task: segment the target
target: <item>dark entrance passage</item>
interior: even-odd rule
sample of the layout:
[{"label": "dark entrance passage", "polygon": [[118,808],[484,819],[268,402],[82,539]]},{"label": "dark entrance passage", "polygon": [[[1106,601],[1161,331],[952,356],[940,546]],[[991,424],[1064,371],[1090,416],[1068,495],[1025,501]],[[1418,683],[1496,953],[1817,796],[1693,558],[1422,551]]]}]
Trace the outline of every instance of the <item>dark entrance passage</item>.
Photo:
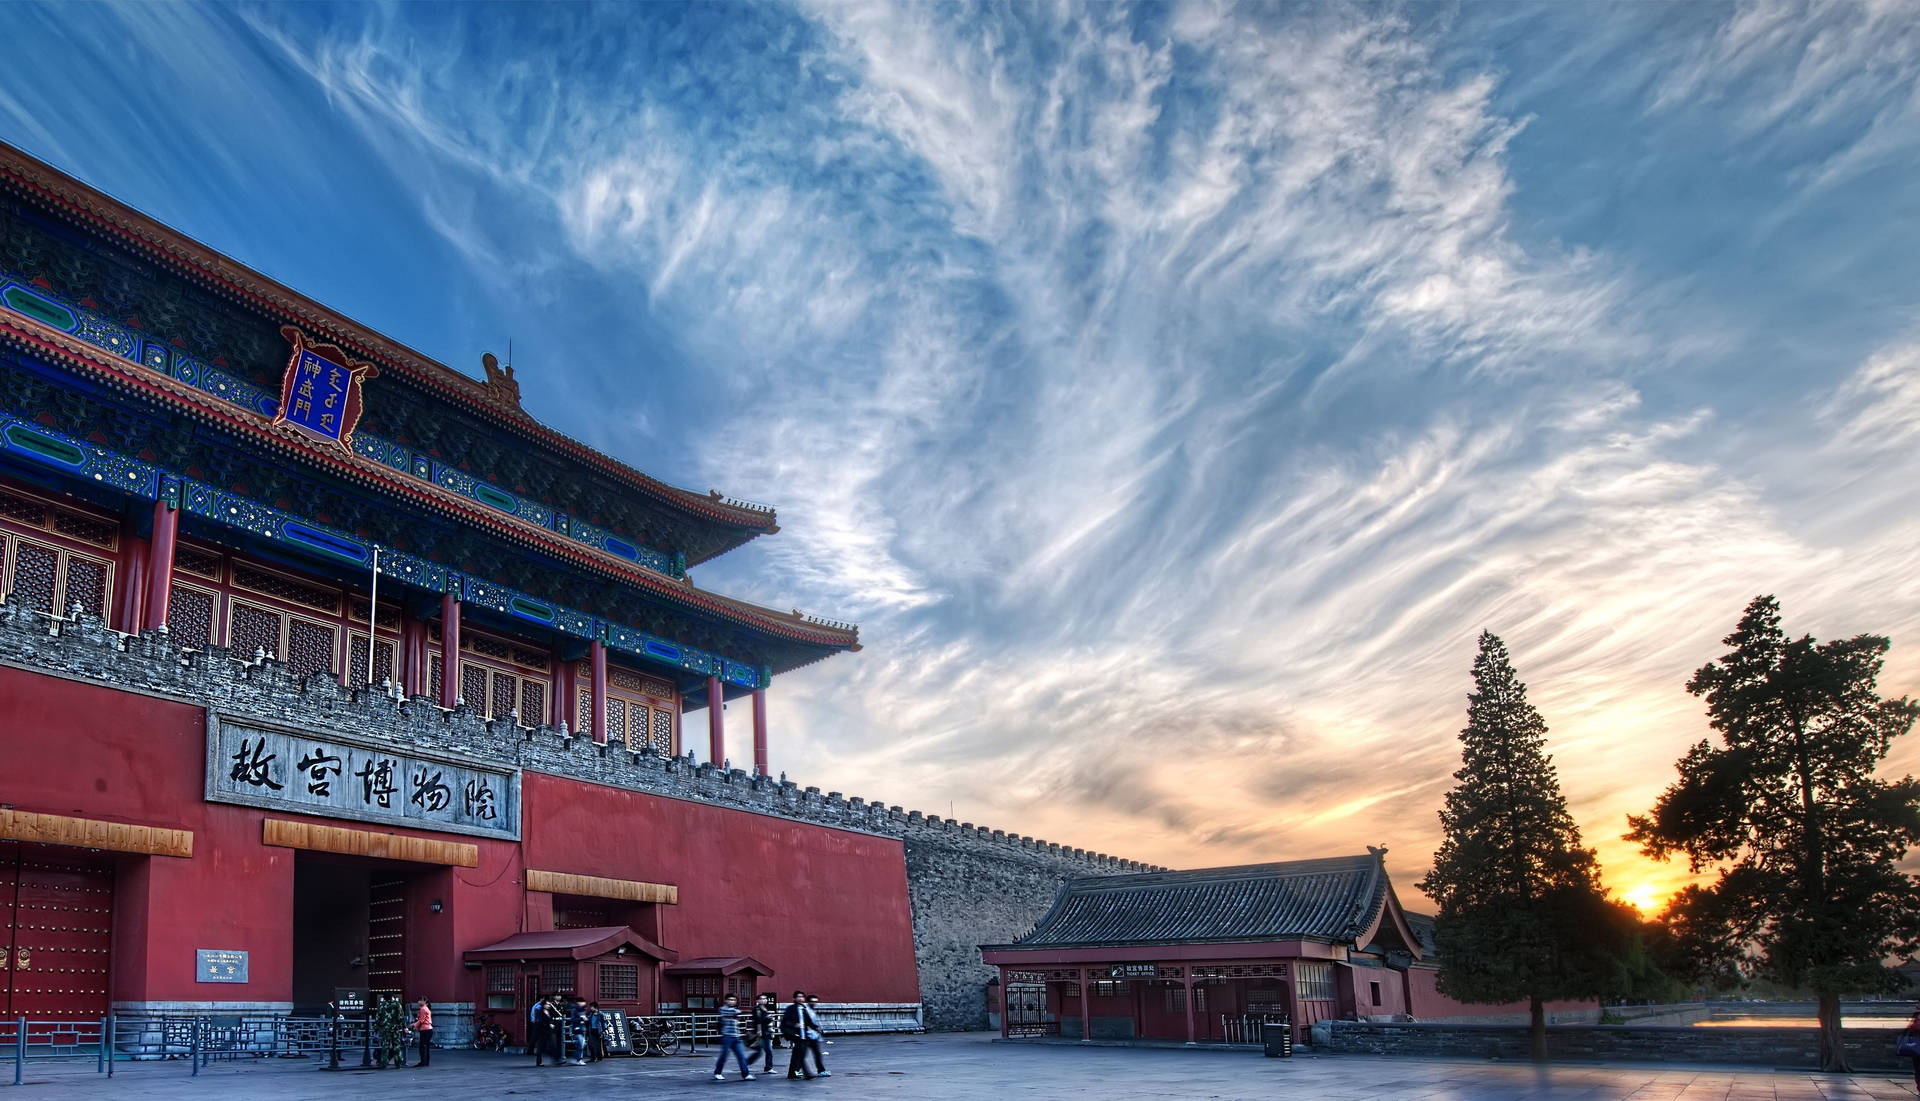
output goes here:
[{"label": "dark entrance passage", "polygon": [[114,883],[113,865],[82,850],[66,847],[0,842],[0,1014],[56,1021],[97,1019],[107,1014]]},{"label": "dark entrance passage", "polygon": [[419,870],[414,865],[302,853],[295,863],[293,938],[293,999],[296,1013],[320,1012],[339,987],[365,989],[376,999],[384,994],[404,997],[408,968],[408,900],[410,887]]}]

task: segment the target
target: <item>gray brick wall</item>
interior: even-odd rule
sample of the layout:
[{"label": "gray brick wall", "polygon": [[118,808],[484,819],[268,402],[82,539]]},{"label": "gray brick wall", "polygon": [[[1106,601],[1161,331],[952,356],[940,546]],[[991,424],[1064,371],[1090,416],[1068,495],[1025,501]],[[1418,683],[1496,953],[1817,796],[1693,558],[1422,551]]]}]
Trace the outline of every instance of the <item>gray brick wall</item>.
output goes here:
[{"label": "gray brick wall", "polygon": [[981,963],[976,944],[1008,941],[1029,930],[1050,904],[1060,882],[1070,877],[1154,870],[1151,866],[831,792],[681,758],[664,758],[565,735],[552,725],[526,730],[507,720],[488,722],[464,705],[448,712],[422,697],[397,702],[377,690],[350,691],[323,673],[300,681],[279,661],[239,661],[222,648],[183,652],[163,631],[124,636],[86,615],[63,621],[0,602],[0,664],[169,697],[236,715],[255,715],[320,731],[378,739],[628,789],[900,839],[904,843],[921,990],[929,1029],[985,1028],[985,988],[992,971]]}]

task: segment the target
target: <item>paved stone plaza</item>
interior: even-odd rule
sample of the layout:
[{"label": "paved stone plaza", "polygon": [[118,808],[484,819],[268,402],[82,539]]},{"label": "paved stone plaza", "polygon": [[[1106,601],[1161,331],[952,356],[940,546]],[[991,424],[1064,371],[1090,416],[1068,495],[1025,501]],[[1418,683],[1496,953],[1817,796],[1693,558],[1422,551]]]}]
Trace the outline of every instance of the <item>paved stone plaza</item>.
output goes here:
[{"label": "paved stone plaza", "polygon": [[1803,1072],[1631,1065],[1534,1067],[1515,1064],[1351,1056],[1271,1059],[1238,1052],[994,1044],[983,1034],[841,1039],[829,1049],[830,1079],[788,1083],[780,1071],[756,1082],[712,1082],[709,1062],[690,1058],[613,1060],[591,1067],[535,1069],[525,1058],[442,1051],[430,1069],[326,1074],[304,1060],[214,1065],[193,1079],[185,1062],[143,1064],[122,1068],[110,1082],[87,1065],[30,1064],[24,1087],[12,1093],[23,1101],[39,1098],[163,1101],[206,1098],[349,1101],[355,1098],[458,1101],[500,1096],[588,1098],[645,1096],[810,1097],[1002,1101],[1017,1096],[1177,1097],[1199,1099],[1395,1099],[1509,1101],[1531,1098],[1656,1101],[1811,1101],[1842,1098],[1913,1098],[1911,1081],[1882,1076],[1832,1077]]}]

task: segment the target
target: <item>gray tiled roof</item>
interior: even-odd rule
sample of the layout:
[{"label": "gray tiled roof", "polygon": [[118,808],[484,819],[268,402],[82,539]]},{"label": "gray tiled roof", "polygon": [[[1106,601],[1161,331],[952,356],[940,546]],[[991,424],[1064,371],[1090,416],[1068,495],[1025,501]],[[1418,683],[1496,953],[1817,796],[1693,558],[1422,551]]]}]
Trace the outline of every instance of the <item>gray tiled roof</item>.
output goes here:
[{"label": "gray tiled roof", "polygon": [[1349,943],[1367,930],[1382,907],[1391,888],[1384,867],[1384,850],[1371,850],[1364,855],[1209,869],[1074,879],[1063,884],[1053,906],[1030,933],[1010,945],[988,947],[1035,948],[1084,947],[1185,942],[1245,942],[1302,939]]}]

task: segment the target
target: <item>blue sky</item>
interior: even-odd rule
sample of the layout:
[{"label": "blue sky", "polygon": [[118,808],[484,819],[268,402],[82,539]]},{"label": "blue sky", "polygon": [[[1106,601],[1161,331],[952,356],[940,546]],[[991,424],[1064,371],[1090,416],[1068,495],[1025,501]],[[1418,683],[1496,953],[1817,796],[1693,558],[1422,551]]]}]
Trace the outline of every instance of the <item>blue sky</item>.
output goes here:
[{"label": "blue sky", "polygon": [[0,6],[0,136],[384,332],[464,370],[511,338],[527,407],[549,423],[670,480],[778,505],[783,532],[695,572],[700,585],[861,623],[867,650],[786,678],[775,688],[775,764],[808,783],[1138,858],[1186,865],[1307,856],[1385,843],[1403,885],[1428,864],[1479,630],[1504,635],[1550,724],[1569,799],[1621,891],[1644,899],[1678,873],[1639,862],[1618,839],[1625,813],[1646,808],[1704,724],[1682,685],[1757,592],[1778,593],[1793,631],[1893,634],[1889,688],[1920,681],[1920,22],[1902,5],[965,6],[769,5]]}]

